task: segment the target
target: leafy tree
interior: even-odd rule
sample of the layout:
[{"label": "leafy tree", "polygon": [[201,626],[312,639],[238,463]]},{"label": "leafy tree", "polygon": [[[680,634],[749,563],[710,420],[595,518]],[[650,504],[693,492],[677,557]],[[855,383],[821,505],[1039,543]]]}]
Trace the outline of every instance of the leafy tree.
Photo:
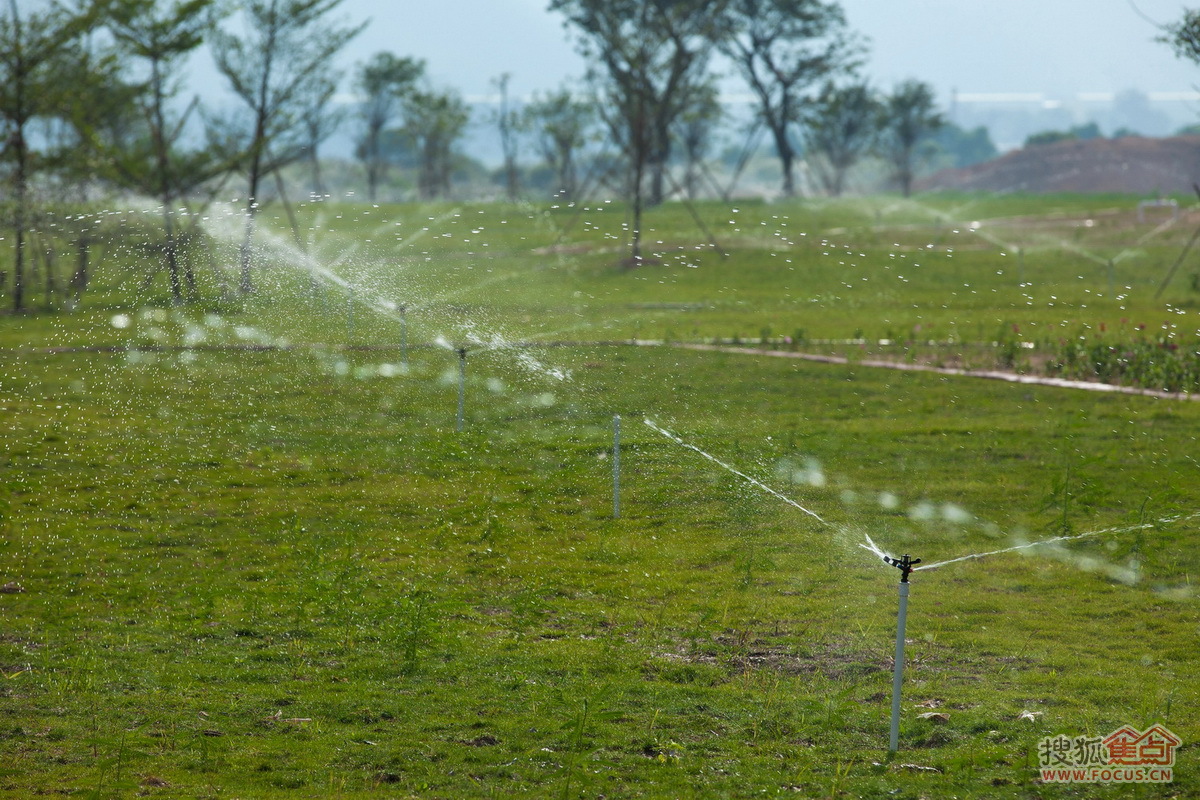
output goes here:
[{"label": "leafy tree", "polygon": [[783,192],[787,197],[795,194],[794,164],[798,148],[792,137],[793,127],[803,121],[805,104],[811,89],[822,82],[851,71],[859,62],[862,47],[848,30],[843,11],[837,3],[820,0],[731,0],[721,14],[719,47],[733,62],[757,100],[759,115],[773,138],[783,174]]},{"label": "leafy tree", "polygon": [[470,118],[469,108],[456,92],[421,89],[409,92],[404,103],[404,124],[401,130],[411,143],[419,158],[418,188],[421,198],[434,199],[449,193],[455,143],[462,135]]},{"label": "leafy tree", "polygon": [[694,199],[698,194],[701,169],[712,145],[714,134],[724,117],[724,111],[719,100],[719,93],[715,85],[710,84],[703,87],[693,95],[692,101],[675,122],[672,132],[682,148],[684,163],[683,187],[689,199]]},{"label": "leafy tree", "polygon": [[517,162],[518,152],[518,133],[520,129],[520,114],[511,108],[509,102],[508,85],[512,76],[508,73],[504,73],[492,81],[500,94],[500,105],[495,115],[495,119],[500,137],[504,161],[504,171],[506,192],[509,202],[517,200],[519,193],[519,175]]},{"label": "leafy tree", "polygon": [[57,93],[53,106],[36,121],[37,165],[41,178],[38,182],[39,195],[56,191],[57,196],[69,201],[85,199],[88,191],[102,175],[108,154],[96,146],[95,134],[100,131],[119,131],[127,133],[145,127],[138,101],[142,88],[123,75],[122,59],[110,36],[84,35],[50,64],[52,74],[48,81],[64,88]]},{"label": "leafy tree", "polygon": [[331,72],[316,75],[302,93],[303,119],[302,149],[309,165],[311,190],[315,195],[323,195],[325,191],[321,173],[319,150],[321,144],[341,126],[346,117],[345,109],[332,105],[332,101],[342,77],[342,72]]},{"label": "leafy tree", "polygon": [[1169,46],[1173,49],[1177,57],[1185,59],[1200,65],[1200,10],[1184,9],[1182,17],[1178,21],[1162,26],[1163,33],[1156,40]]},{"label": "leafy tree", "polygon": [[805,139],[810,157],[827,192],[833,196],[839,196],[844,192],[846,175],[850,168],[872,149],[878,137],[882,120],[882,107],[873,90],[865,83],[856,83],[843,87],[827,83],[813,105],[811,117],[805,131]]},{"label": "leafy tree", "polygon": [[932,89],[926,83],[911,79],[901,83],[886,99],[884,105],[884,122],[881,132],[881,153],[894,169],[893,175],[905,197],[911,196],[912,184],[918,164],[931,153],[928,143],[928,138],[944,124],[943,118],[934,109],[934,98]]},{"label": "leafy tree", "polygon": [[931,140],[940,155],[945,156],[946,166],[957,167],[965,167],[984,162],[996,157],[998,152],[986,127],[980,126],[968,131],[955,124],[947,122],[933,134]]},{"label": "leafy tree", "polygon": [[1093,122],[1071,127],[1066,131],[1059,131],[1053,130],[1040,132],[1029,135],[1024,142],[1024,147],[1030,147],[1051,144],[1063,141],[1090,140],[1103,137],[1098,125]]},{"label": "leafy tree", "polygon": [[578,194],[577,155],[586,144],[595,121],[595,110],[593,104],[577,98],[569,88],[564,87],[535,97],[522,111],[521,126],[533,134],[535,145],[546,163],[550,166],[556,177],[556,191],[568,199],[574,199]]},{"label": "leafy tree", "polygon": [[239,251],[240,273],[239,289],[243,294],[253,291],[251,272],[251,250],[260,200],[260,183],[265,176],[304,155],[302,117],[305,97],[319,76],[329,74],[333,57],[363,28],[334,24],[327,17],[343,0],[245,0],[236,6],[236,16],[242,25],[242,35],[236,35],[216,24],[208,35],[216,65],[249,112],[247,127],[229,128],[238,122],[226,123],[226,130],[220,133],[228,143],[241,144],[247,181],[245,233]]},{"label": "leafy tree", "polygon": [[384,180],[389,163],[384,148],[383,133],[396,119],[405,101],[415,91],[417,83],[425,71],[424,61],[408,57],[398,57],[388,52],[378,52],[359,68],[356,87],[361,95],[360,110],[363,129],[356,148],[356,155],[363,163],[367,173],[368,196],[372,201],[376,200],[379,185]]},{"label": "leafy tree", "polygon": [[[180,145],[188,118],[196,107],[196,99],[179,116],[171,113],[172,102],[179,92],[178,71],[187,55],[202,44],[213,0],[180,0],[164,3],[153,0],[130,0],[110,20],[110,29],[125,51],[142,65],[139,76],[143,92],[140,100],[147,136],[134,143],[119,143],[109,152],[112,169],[123,184],[156,197],[160,201],[165,240],[164,250],[172,299],[179,304],[183,299],[176,211],[180,200],[219,171],[212,155],[204,151],[184,151]],[[196,300],[196,281],[188,266],[184,271],[189,301]]]},{"label": "leafy tree", "polygon": [[30,125],[37,119],[50,117],[63,112],[74,83],[65,79],[74,44],[92,28],[108,3],[103,0],[83,0],[73,5],[50,3],[23,14],[17,0],[8,0],[0,9],[0,128],[3,138],[1,156],[10,164],[13,208],[14,256],[12,307],[17,312],[25,310],[25,268],[27,231],[30,214],[30,181],[39,166],[38,155],[29,140]]},{"label": "leafy tree", "polygon": [[[665,173],[671,152],[671,126],[693,102],[694,95],[710,83],[708,61],[722,8],[727,0],[551,0],[550,9],[564,14],[567,24],[578,32],[580,51],[596,63],[589,76],[598,88],[600,114],[629,162],[629,188],[633,201],[632,246],[633,263],[640,263],[640,220],[644,201],[654,205],[664,199]],[[649,175],[648,194],[644,195],[643,180]]]}]

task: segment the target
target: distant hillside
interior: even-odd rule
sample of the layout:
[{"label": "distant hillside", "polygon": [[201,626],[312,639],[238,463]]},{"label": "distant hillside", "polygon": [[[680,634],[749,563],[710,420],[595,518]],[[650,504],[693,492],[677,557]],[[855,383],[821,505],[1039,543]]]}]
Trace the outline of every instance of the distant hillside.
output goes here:
[{"label": "distant hillside", "polygon": [[1191,194],[1193,182],[1200,183],[1200,135],[1168,138],[1150,138],[1134,137],[1064,141],[1017,150],[990,161],[964,168],[944,170],[917,182],[917,191],[957,190],[967,191],[1048,193],[1063,192],[1078,193]]}]

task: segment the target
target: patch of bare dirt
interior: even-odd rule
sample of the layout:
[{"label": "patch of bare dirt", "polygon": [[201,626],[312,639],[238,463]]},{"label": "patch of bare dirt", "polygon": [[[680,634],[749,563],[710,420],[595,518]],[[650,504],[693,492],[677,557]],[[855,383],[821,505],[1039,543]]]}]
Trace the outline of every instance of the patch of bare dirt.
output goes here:
[{"label": "patch of bare dirt", "polygon": [[917,191],[955,190],[1006,193],[1120,193],[1150,195],[1167,194],[1193,194],[1193,183],[1200,182],[1200,136],[1183,136],[1166,138],[1132,137],[1065,141],[1016,150],[990,161],[964,168],[944,170],[917,182]]}]

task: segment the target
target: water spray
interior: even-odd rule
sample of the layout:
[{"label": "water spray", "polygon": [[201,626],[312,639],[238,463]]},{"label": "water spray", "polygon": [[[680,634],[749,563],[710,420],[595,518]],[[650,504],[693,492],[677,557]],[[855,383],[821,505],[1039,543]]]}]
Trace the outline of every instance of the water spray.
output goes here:
[{"label": "water spray", "polygon": [[905,553],[900,559],[884,556],[884,562],[901,570],[899,589],[899,600],[894,665],[889,747],[889,752],[895,753],[898,749],[899,723],[903,674],[906,620],[909,591],[909,577],[915,565],[920,563],[922,559],[912,559]]},{"label": "water spray", "polygon": [[816,513],[763,483],[729,465],[723,461],[693,445],[686,442],[674,434],[660,427],[649,419],[644,419],[644,423],[649,427],[680,445],[695,452],[729,472],[794,507],[825,525],[831,524]]},{"label": "water spray", "polygon": [[465,347],[458,347],[457,351],[459,358],[459,376],[458,389],[457,412],[456,430],[460,432],[463,431],[464,423],[465,386],[466,372],[466,359],[467,351]]}]

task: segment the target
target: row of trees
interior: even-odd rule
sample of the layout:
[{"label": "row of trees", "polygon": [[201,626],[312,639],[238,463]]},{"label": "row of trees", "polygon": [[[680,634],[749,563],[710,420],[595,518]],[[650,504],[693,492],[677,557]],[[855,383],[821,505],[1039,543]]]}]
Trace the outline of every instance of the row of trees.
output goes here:
[{"label": "row of trees", "polygon": [[781,164],[783,195],[796,195],[795,161],[804,144],[825,160],[830,190],[841,191],[847,168],[870,148],[878,147],[896,166],[896,177],[904,193],[909,193],[919,144],[941,124],[928,86],[915,81],[906,83],[882,103],[858,77],[866,46],[848,27],[841,6],[830,0],[551,0],[549,8],[562,14],[591,66],[588,77],[611,141],[617,145],[626,168],[627,190],[633,201],[633,256],[638,259],[637,233],[642,204],[662,202],[672,178],[668,168],[674,146],[703,141],[698,134],[718,116],[713,60],[718,53],[731,63],[756,101],[756,122],[768,131]]},{"label": "row of trees", "polygon": [[[357,66],[349,80],[358,102],[349,108],[333,99],[347,77],[333,65],[361,28],[335,17],[341,0],[0,0],[0,122],[9,187],[8,220],[14,233],[12,308],[24,309],[33,190],[57,186],[65,197],[115,189],[155,198],[162,214],[161,260],[176,302],[196,298],[196,278],[180,251],[193,236],[196,216],[178,211],[209,202],[232,181],[243,181],[245,222],[238,258],[240,292],[253,292],[252,252],[257,216],[267,193],[284,198],[283,168],[307,162],[313,191],[323,192],[319,146],[351,119],[369,197],[374,200],[396,163],[412,164],[421,197],[435,198],[448,192],[456,145],[469,123],[469,109],[458,93],[433,87],[420,60],[380,52]],[[544,93],[518,109],[508,98],[508,75],[494,81],[502,101],[492,120],[503,144],[505,189],[514,199],[520,191],[519,146],[532,145],[560,192],[574,197],[601,180],[631,198],[636,259],[641,210],[674,194],[696,195],[704,180],[714,183],[705,163],[723,114],[713,64],[718,55],[734,66],[757,101],[747,143],[765,130],[780,161],[784,195],[796,194],[795,163],[806,152],[828,192],[840,193],[849,167],[866,152],[887,154],[901,190],[908,193],[919,146],[940,123],[928,86],[912,81],[881,98],[856,77],[866,48],[848,29],[839,5],[823,0],[549,0],[591,65],[583,86]],[[205,43],[238,106],[218,111],[182,99],[187,59]],[[586,152],[591,174],[579,178]],[[86,285],[86,269],[73,280]]]},{"label": "row of trees", "polygon": [[[361,28],[331,21],[329,14],[342,0],[246,0],[235,5],[225,0],[49,0],[34,3],[4,0],[0,8],[0,123],[4,131],[3,156],[11,186],[10,221],[15,233],[12,285],[13,309],[25,308],[27,241],[36,176],[58,184],[64,196],[77,200],[96,184],[156,198],[161,208],[163,235],[161,250],[174,300],[196,299],[196,277],[179,255],[181,242],[197,232],[182,225],[179,207],[210,201],[234,176],[245,180],[245,229],[239,257],[241,291],[252,292],[251,247],[264,181],[305,154],[325,135],[320,128],[335,80],[329,64]],[[223,115],[177,101],[183,85],[182,67],[189,55],[208,41],[220,72],[242,107]],[[202,120],[203,136],[195,133],[197,116]],[[86,283],[86,272],[76,274],[77,282]]]}]

